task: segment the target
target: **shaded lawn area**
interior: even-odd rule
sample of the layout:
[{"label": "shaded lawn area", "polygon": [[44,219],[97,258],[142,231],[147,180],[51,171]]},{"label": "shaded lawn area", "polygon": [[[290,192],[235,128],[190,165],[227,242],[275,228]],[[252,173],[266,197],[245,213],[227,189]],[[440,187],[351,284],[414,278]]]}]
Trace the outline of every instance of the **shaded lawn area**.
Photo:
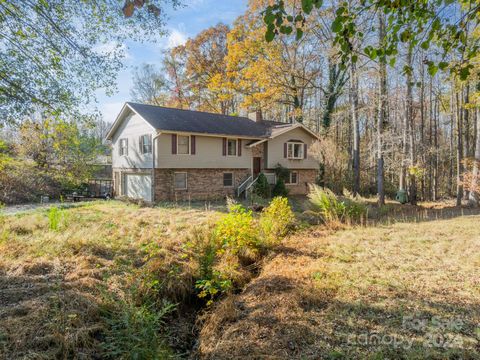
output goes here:
[{"label": "shaded lawn area", "polygon": [[330,232],[319,227],[297,234],[284,242],[265,264],[258,278],[254,279],[241,294],[231,296],[220,303],[205,317],[200,336],[200,353],[204,358],[213,359],[249,358],[268,359],[347,359],[357,358],[384,359],[476,359],[480,358],[480,215],[433,221],[405,222],[375,227],[361,227]]}]

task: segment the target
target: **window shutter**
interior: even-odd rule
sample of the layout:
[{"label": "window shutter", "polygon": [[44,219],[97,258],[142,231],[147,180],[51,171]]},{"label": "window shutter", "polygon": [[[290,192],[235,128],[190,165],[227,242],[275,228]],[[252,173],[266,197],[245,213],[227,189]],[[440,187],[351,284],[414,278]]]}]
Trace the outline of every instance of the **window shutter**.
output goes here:
[{"label": "window shutter", "polygon": [[194,155],[196,154],[196,139],[195,135],[193,135],[189,138],[191,138],[191,154]]},{"label": "window shutter", "polygon": [[125,142],[126,144],[126,154],[124,154],[128,156],[128,137]]},{"label": "window shutter", "polygon": [[284,158],[287,158],[287,148],[288,144],[286,143],[284,143]]},{"label": "window shutter", "polygon": [[122,139],[120,139],[118,143],[118,155],[121,156],[122,154]]},{"label": "window shutter", "polygon": [[139,139],[139,150],[140,154],[143,154],[143,136],[140,136]]},{"label": "window shutter", "polygon": [[177,136],[176,134],[172,134],[171,138],[172,140],[172,154],[177,154]]},{"label": "window shutter", "polygon": [[242,147],[242,140],[240,139],[238,139],[238,156],[240,156],[243,154],[241,153]]},{"label": "window shutter", "polygon": [[304,144],[304,159],[308,158],[307,157],[307,144]]},{"label": "window shutter", "polygon": [[226,156],[227,150],[227,139],[225,138],[223,138],[222,154],[224,156]]}]

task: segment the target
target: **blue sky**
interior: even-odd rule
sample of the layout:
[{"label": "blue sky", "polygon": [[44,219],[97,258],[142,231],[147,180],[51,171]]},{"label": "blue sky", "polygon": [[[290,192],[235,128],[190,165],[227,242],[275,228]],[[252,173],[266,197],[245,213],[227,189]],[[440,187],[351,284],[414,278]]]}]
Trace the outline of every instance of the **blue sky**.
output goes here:
[{"label": "blue sky", "polygon": [[125,42],[125,57],[124,61],[125,69],[118,74],[117,85],[118,91],[112,96],[108,97],[102,89],[97,92],[98,103],[98,107],[106,121],[112,122],[115,118],[124,102],[130,100],[130,91],[132,84],[132,69],[136,66],[146,63],[160,64],[162,50],[184,43],[190,37],[194,36],[204,29],[221,22],[228,24],[232,24],[234,20],[246,10],[248,0],[185,0],[184,3],[189,5],[179,8],[175,11],[169,9],[166,30],[170,33],[155,43],[141,43]]}]

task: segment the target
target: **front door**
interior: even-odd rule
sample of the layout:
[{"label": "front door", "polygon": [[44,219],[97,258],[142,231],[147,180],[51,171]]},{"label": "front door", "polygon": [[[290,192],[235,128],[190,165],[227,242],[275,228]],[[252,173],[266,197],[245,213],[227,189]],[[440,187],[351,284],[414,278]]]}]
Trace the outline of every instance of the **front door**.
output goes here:
[{"label": "front door", "polygon": [[253,177],[256,178],[260,172],[261,170],[261,157],[253,157]]}]

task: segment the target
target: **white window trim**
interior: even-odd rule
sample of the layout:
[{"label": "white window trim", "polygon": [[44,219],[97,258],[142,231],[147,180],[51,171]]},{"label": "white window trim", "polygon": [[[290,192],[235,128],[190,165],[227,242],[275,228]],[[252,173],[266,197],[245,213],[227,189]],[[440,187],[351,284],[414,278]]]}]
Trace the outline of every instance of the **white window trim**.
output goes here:
[{"label": "white window trim", "polygon": [[[141,147],[141,154],[143,155],[147,154],[151,154],[152,152],[152,135],[150,134],[143,134],[145,135],[140,135],[139,139]],[[145,144],[143,142],[143,137],[145,137],[145,136],[149,139],[150,143],[150,151],[148,152],[144,152],[144,148]]]},{"label": "white window trim", "polygon": [[[174,172],[173,179],[174,190],[187,190],[188,188],[188,176],[187,172]],[[185,174],[185,188],[176,188],[175,179],[175,175],[177,174]]]},{"label": "white window trim", "polygon": [[[120,138],[119,141],[119,156],[128,156],[128,138]],[[122,140],[125,140],[125,153],[122,153]]]},{"label": "white window trim", "polygon": [[[299,183],[299,176],[298,171],[290,171],[289,176],[289,182],[284,184],[288,186],[291,185],[298,185]],[[291,182],[292,178],[292,173],[296,173],[296,182]]]},{"label": "white window trim", "polygon": [[[235,183],[235,176],[233,172],[223,172],[222,175],[222,184],[224,188],[233,188]],[[232,185],[225,185],[224,182],[224,175],[226,174],[232,174]]]},{"label": "white window trim", "polygon": [[[191,155],[191,135],[187,135],[177,134],[176,147],[177,147],[176,151],[176,155]],[[179,153],[179,138],[182,137],[188,137],[188,153]]]},{"label": "white window trim", "polygon": [[[238,155],[238,139],[234,138],[227,138],[226,145],[226,155],[229,157],[237,157]],[[228,152],[228,144],[229,140],[235,141],[235,153],[234,155],[230,155]]]},{"label": "white window trim", "polygon": [[[300,160],[304,159],[304,143],[298,142],[287,142],[287,159],[296,160]],[[294,152],[294,145],[300,145],[301,147],[301,157],[295,157],[293,156]],[[288,156],[289,150],[290,145],[292,145],[292,157]]]}]

